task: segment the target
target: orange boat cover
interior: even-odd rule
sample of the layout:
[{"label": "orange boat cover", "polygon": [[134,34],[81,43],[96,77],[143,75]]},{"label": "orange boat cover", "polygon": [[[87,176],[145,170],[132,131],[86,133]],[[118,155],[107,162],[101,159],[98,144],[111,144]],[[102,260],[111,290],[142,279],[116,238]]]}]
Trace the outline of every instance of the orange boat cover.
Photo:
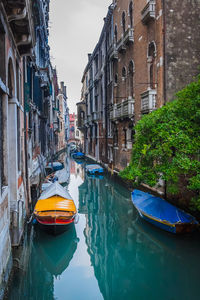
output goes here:
[{"label": "orange boat cover", "polygon": [[72,212],[76,213],[76,207],[73,200],[71,199],[66,199],[59,196],[54,196],[47,199],[38,200],[35,207],[34,212],[36,215],[38,212],[45,211],[57,211],[55,210],[64,211],[74,211]]}]

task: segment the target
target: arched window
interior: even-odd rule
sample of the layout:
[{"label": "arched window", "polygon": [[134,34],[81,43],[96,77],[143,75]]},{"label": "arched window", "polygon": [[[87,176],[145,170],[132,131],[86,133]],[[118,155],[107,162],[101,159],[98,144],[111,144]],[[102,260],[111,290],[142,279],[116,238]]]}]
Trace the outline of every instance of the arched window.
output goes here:
[{"label": "arched window", "polygon": [[115,84],[119,83],[118,82],[118,74],[115,74],[114,81]]},{"label": "arched window", "polygon": [[123,129],[124,141],[124,148],[127,148],[127,129],[125,128]]},{"label": "arched window", "polygon": [[118,131],[116,127],[114,130],[113,139],[114,145],[115,147],[118,146]]},{"label": "arched window", "polygon": [[80,114],[81,120],[84,120],[85,116],[85,112],[83,111],[81,111]]},{"label": "arched window", "polygon": [[9,96],[12,98],[14,95],[14,74],[12,61],[10,58],[8,68],[8,80]]},{"label": "arched window", "polygon": [[149,44],[148,51],[148,56],[154,58],[155,58],[156,54],[156,51],[155,44],[156,43],[152,42]]},{"label": "arched window", "polygon": [[123,10],[122,17],[122,23],[123,33],[125,33],[126,27],[126,21],[125,17],[125,13]]},{"label": "arched window", "polygon": [[117,29],[117,25],[115,25],[114,32],[114,38],[116,44],[117,42],[117,36],[118,34]]},{"label": "arched window", "polygon": [[124,78],[125,80],[126,76],[126,68],[124,66],[122,69],[122,78]]},{"label": "arched window", "polygon": [[133,2],[131,1],[129,5],[129,10],[130,24],[131,28],[133,28]]},{"label": "arched window", "polygon": [[156,52],[155,43],[153,42],[152,41],[149,45],[148,50],[148,54],[149,70],[149,84],[151,89],[155,89],[156,76],[155,71],[155,62]]},{"label": "arched window", "polygon": [[134,95],[134,81],[133,83],[134,79],[134,64],[132,60],[131,62],[130,60],[128,69],[129,77],[129,95],[132,99]]}]

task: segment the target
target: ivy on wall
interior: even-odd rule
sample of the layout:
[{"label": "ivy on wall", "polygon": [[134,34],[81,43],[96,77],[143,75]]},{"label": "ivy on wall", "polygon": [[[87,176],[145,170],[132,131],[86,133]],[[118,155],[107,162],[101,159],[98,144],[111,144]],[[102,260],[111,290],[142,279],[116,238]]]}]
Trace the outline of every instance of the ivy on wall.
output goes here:
[{"label": "ivy on wall", "polygon": [[172,194],[177,195],[180,189],[180,178],[183,178],[184,186],[188,191],[194,191],[196,196],[192,200],[193,207],[200,210],[200,120],[200,75],[196,80],[176,94],[176,99],[148,115],[143,116],[135,127],[136,134],[132,152],[132,158],[129,166],[120,173],[121,177],[132,181],[136,185],[143,183],[147,184],[152,187],[159,183],[159,179],[163,179],[167,184],[167,191]]}]

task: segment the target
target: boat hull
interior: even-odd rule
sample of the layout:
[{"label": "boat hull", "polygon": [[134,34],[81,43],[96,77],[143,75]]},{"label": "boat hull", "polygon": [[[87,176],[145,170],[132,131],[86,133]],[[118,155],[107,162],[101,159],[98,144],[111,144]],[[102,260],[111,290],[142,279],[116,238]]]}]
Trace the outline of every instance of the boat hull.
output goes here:
[{"label": "boat hull", "polygon": [[176,229],[175,226],[171,225],[167,225],[162,223],[163,222],[159,222],[153,219],[148,216],[145,215],[140,212],[139,211],[140,216],[146,221],[157,227],[161,229],[175,234],[176,233]]},{"label": "boat hull", "polygon": [[44,222],[40,220],[40,219],[36,217],[37,222],[40,228],[41,229],[48,233],[55,235],[61,234],[62,233],[68,230],[69,226],[70,228],[73,223],[74,225],[75,218],[67,222],[57,223],[59,222]]},{"label": "boat hull", "polygon": [[168,232],[176,234],[186,233],[194,231],[197,227],[199,223],[194,217],[180,209],[163,199],[136,189],[132,193],[132,200],[133,204],[139,213],[142,218],[146,221],[159,228]]},{"label": "boat hull", "polygon": [[174,224],[166,224],[166,223],[159,220],[157,220],[152,217],[142,213],[142,212],[138,210],[139,213],[142,218],[143,219],[149,223],[161,229],[171,233],[176,234],[188,233],[192,232],[197,229],[197,224],[190,223]]}]

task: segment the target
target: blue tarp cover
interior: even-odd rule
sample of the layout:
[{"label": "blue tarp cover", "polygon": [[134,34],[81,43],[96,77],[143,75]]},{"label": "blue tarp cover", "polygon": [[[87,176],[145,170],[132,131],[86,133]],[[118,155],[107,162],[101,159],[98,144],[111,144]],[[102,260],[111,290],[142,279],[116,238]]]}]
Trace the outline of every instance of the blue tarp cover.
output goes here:
[{"label": "blue tarp cover", "polygon": [[103,172],[103,168],[97,164],[91,164],[86,166],[86,170],[91,173],[98,172]]},{"label": "blue tarp cover", "polygon": [[85,155],[81,152],[76,152],[71,155],[73,156],[83,156]]},{"label": "blue tarp cover", "polygon": [[163,221],[167,221],[172,224],[179,223],[189,223],[196,220],[193,216],[192,216],[177,208],[162,198],[156,197],[148,193],[143,192],[139,190],[134,190],[132,193],[132,201],[135,207],[140,211],[159,220]]}]

